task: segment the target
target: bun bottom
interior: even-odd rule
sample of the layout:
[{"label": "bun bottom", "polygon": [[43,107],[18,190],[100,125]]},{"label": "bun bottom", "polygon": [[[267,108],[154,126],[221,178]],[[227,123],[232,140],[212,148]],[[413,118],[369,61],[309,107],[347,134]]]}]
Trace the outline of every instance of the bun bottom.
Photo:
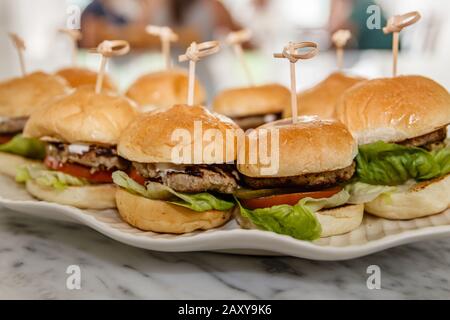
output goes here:
[{"label": "bun bottom", "polygon": [[22,165],[37,164],[42,162],[35,160],[33,160],[17,155],[3,152],[0,152],[0,173],[12,178],[15,178],[17,169]]},{"label": "bun bottom", "polygon": [[41,200],[72,206],[82,209],[93,209],[98,210],[115,208],[115,194],[116,188],[114,184],[95,185],[76,187],[68,187],[63,190],[56,190],[52,188],[41,186],[29,179],[26,184],[26,188],[29,193],[35,197]]},{"label": "bun bottom", "polygon": [[[359,227],[362,221],[364,212],[364,204],[358,204],[356,205],[345,205],[340,207],[329,209],[321,210],[315,213],[315,215],[321,225],[322,229],[321,237],[327,237],[347,233]],[[234,211],[236,219],[241,227],[245,229],[260,229],[249,220],[241,215],[238,207]]]},{"label": "bun bottom", "polygon": [[129,224],[142,230],[163,233],[170,233],[179,234],[191,232],[197,230],[206,230],[221,226],[230,220],[232,210],[224,211],[213,210],[204,212],[198,212],[160,200],[153,200],[132,194],[122,189],[118,188],[116,194],[116,203],[120,216]]},{"label": "bun bottom", "polygon": [[428,181],[422,182],[416,184],[406,191],[392,193],[389,197],[384,196],[380,196],[370,202],[365,204],[365,210],[372,214],[383,218],[397,220],[404,220],[418,218],[439,213],[450,207],[450,173],[449,175]]}]

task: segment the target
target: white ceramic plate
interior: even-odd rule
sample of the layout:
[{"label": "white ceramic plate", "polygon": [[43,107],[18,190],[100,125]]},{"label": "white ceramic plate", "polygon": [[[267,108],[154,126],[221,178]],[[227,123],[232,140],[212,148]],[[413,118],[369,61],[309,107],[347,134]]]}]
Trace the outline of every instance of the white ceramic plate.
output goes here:
[{"label": "white ceramic plate", "polygon": [[151,232],[145,232],[132,227],[122,221],[115,210],[93,211],[80,209],[36,200],[27,194],[24,188],[14,183],[11,179],[0,176],[0,205],[15,211],[46,218],[76,222],[87,226],[111,238],[132,246],[158,251],[176,252],[197,251],[220,251],[243,254],[274,255],[286,255],[316,260],[342,260],[354,258],[366,255],[399,245],[422,240],[433,239],[450,236],[450,209],[440,214],[428,217],[406,221],[392,221],[367,215],[359,228],[347,234],[325,238],[312,242],[300,241],[290,237],[264,231],[240,229],[236,223],[232,221],[220,228],[202,232],[197,232],[181,235],[158,234]]}]

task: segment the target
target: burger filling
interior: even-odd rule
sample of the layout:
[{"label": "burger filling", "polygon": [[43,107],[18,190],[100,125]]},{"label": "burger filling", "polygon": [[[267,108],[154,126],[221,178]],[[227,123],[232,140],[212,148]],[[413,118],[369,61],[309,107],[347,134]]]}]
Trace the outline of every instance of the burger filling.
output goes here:
[{"label": "burger filling", "polygon": [[316,212],[324,208],[334,208],[343,206],[348,202],[350,195],[343,185],[351,180],[355,171],[355,162],[349,166],[338,170],[285,177],[249,177],[242,174],[242,179],[245,187],[237,190],[235,197],[239,205],[239,212],[238,219],[244,225],[249,222],[258,228],[288,235],[301,240],[313,240],[319,238],[321,234],[321,226],[315,215]]},{"label": "burger filling", "polygon": [[49,143],[46,147],[46,156],[47,162],[55,162],[62,165],[67,164],[76,164],[88,168],[91,173],[102,171],[122,170],[126,170],[130,163],[117,155],[116,148],[108,148],[92,145],[78,145],[59,143]]},{"label": "burger filling", "polygon": [[38,140],[33,138],[24,138],[21,134],[28,118],[29,117],[18,117],[14,118],[0,118],[0,152],[4,152],[14,154],[33,159],[42,159],[45,154],[44,144]]},{"label": "burger filling", "polygon": [[450,173],[450,145],[448,140],[446,140],[447,132],[447,128],[443,127],[439,129],[424,135],[398,142],[392,143],[388,143],[380,141],[373,143],[360,146],[358,155],[356,159],[356,182],[348,187],[352,194],[352,201],[358,201],[369,202],[381,195],[389,196],[392,192],[406,190],[412,190],[418,182],[429,181],[442,178]]},{"label": "burger filling", "polygon": [[164,184],[178,192],[195,193],[209,191],[227,194],[231,194],[236,190],[237,186],[236,179],[238,176],[233,166],[225,164],[201,165],[185,165],[163,164],[145,164],[134,162],[132,165],[139,175],[148,180]]},{"label": "burger filling", "polygon": [[430,151],[437,149],[441,149],[441,148],[445,147],[445,140],[447,135],[447,131],[446,127],[444,127],[430,133],[419,136],[414,138],[408,139],[398,142],[398,144],[403,145],[409,147],[420,147]]},{"label": "burger filling", "polygon": [[159,200],[168,201],[173,204],[186,207],[192,210],[202,212],[204,211],[215,210],[225,211],[231,209],[234,205],[231,194],[236,190],[237,186],[238,175],[232,165],[224,164],[179,165],[167,163],[143,163],[133,162],[129,172],[120,171],[114,172],[113,177],[115,183],[129,192],[154,200]]},{"label": "burger filling", "polygon": [[272,114],[265,114],[248,116],[238,117],[234,117],[233,119],[236,124],[241,128],[244,130],[255,128],[256,128],[264,124],[275,121],[281,119],[281,113],[274,113]]},{"label": "burger filling", "polygon": [[46,154],[42,165],[30,165],[20,169],[17,174],[16,179],[19,182],[25,182],[31,179],[43,186],[51,187],[62,189],[68,186],[80,186],[90,184],[112,183],[112,173],[117,170],[127,170],[129,166],[129,162],[118,156],[115,147],[108,147],[95,145],[75,144],[68,144],[57,142],[50,142],[46,144]]}]

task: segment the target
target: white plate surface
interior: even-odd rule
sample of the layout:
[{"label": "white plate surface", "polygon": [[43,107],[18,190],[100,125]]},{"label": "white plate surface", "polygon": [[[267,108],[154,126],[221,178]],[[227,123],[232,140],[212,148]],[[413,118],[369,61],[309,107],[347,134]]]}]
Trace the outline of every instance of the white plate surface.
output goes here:
[{"label": "white plate surface", "polygon": [[450,209],[440,214],[428,217],[405,221],[391,221],[366,215],[361,226],[357,229],[347,234],[320,239],[313,242],[302,241],[286,236],[259,230],[243,230],[233,221],[218,229],[181,235],[160,234],[151,232],[145,232],[132,227],[122,221],[115,210],[93,211],[80,209],[36,200],[29,196],[23,187],[16,184],[9,178],[0,176],[0,205],[15,211],[46,218],[76,222],[87,226],[113,239],[132,246],[158,251],[176,252],[197,251],[220,251],[243,254],[272,255],[286,255],[316,260],[343,260],[363,256],[392,247],[421,240],[434,239],[450,236]]}]

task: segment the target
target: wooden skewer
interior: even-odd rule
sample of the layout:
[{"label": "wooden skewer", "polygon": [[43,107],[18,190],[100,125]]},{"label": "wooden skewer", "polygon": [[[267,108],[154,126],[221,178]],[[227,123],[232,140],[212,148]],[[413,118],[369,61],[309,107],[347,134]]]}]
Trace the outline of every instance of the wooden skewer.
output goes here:
[{"label": "wooden skewer", "polygon": [[396,15],[388,19],[387,25],[383,29],[384,34],[393,33],[393,41],[392,45],[393,59],[392,71],[393,77],[397,76],[397,64],[398,56],[399,38],[399,34],[402,29],[417,22],[421,17],[420,13],[417,11],[412,11],[414,12],[409,12],[405,14],[400,15]]},{"label": "wooden skewer", "polygon": [[130,46],[128,42],[124,40],[111,40],[113,41],[106,40],[99,44],[97,48],[92,49],[88,50],[92,53],[98,53],[102,55],[102,58],[99,72],[98,73],[95,90],[98,95],[101,91],[108,58],[114,56],[118,56],[127,54],[130,50]]},{"label": "wooden skewer", "polygon": [[72,43],[72,65],[75,66],[77,65],[78,45],[77,42],[82,39],[82,35],[80,31],[75,29],[59,29],[59,32],[66,34],[70,39]]},{"label": "wooden skewer", "polygon": [[336,31],[332,36],[332,40],[336,47],[337,63],[339,71],[343,69],[344,53],[344,48],[346,44],[351,37],[351,34],[349,30],[339,29],[341,30]]},{"label": "wooden skewer", "polygon": [[178,35],[173,32],[169,27],[165,26],[162,27],[158,26],[150,25],[146,27],[147,33],[159,37],[161,41],[162,49],[162,53],[164,58],[166,69],[170,69],[172,67],[170,53],[170,43],[178,41]]},{"label": "wooden skewer", "polygon": [[23,52],[27,49],[23,40],[23,39],[16,34],[14,33],[9,33],[9,35],[16,49],[18,54],[19,60],[22,76],[26,76],[27,73],[26,70]]},{"label": "wooden skewer", "polygon": [[196,42],[192,42],[190,46],[187,49],[185,54],[179,56],[179,62],[189,61],[189,79],[188,86],[187,105],[193,106],[194,102],[195,78],[195,72],[196,62],[202,58],[207,56],[218,52],[220,48],[219,41],[208,41],[201,43],[197,44]]},{"label": "wooden skewer", "polygon": [[249,29],[243,29],[238,31],[229,33],[226,39],[226,42],[233,47],[233,50],[241,65],[246,75],[249,85],[251,86],[255,85],[248,65],[243,54],[242,43],[249,41],[251,39],[252,33]]},{"label": "wooden skewer", "polygon": [[[290,64],[290,70],[291,92],[291,100],[292,122],[294,123],[298,123],[297,95],[296,84],[295,63],[300,59],[309,59],[317,55],[319,51],[316,43],[312,42],[301,42],[297,43],[289,42],[289,44],[283,48],[282,53],[275,53],[274,56],[276,58],[285,58],[289,60]],[[304,53],[298,53],[298,49],[302,48],[312,48]]]}]

